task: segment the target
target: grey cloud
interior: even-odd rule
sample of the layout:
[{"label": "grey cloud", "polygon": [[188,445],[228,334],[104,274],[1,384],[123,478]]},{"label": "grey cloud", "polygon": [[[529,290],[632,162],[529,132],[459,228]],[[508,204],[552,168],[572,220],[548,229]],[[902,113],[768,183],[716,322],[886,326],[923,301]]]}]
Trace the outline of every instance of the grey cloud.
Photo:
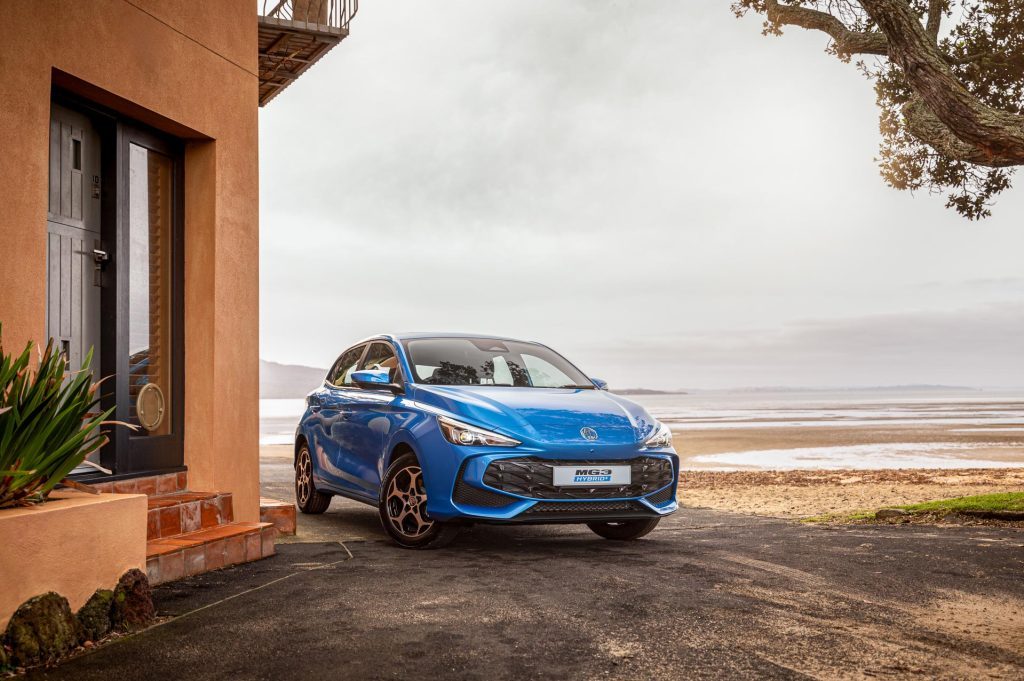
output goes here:
[{"label": "grey cloud", "polygon": [[[829,386],[915,384],[943,384],[985,387],[1024,387],[1024,302],[942,312],[921,312],[836,319],[804,320],[776,329],[758,329],[623,342],[607,353],[596,347],[578,352],[593,364],[617,367],[613,374],[619,384],[714,388],[768,385]],[[634,356],[657,358],[658,373],[645,368],[633,375],[620,369]]]},{"label": "grey cloud", "polygon": [[[268,360],[324,366],[351,340],[387,329],[470,330],[543,340],[616,382],[657,386],[778,383],[808,380],[799,358],[830,352],[846,332],[799,322],[803,319],[866,319],[937,314],[1021,301],[1024,194],[1012,191],[997,206],[996,217],[980,226],[966,224],[943,209],[941,197],[913,196],[884,188],[871,157],[878,145],[877,118],[871,86],[850,67],[824,54],[822,37],[800,30],[772,39],[760,36],[758,20],[737,21],[724,3],[455,0],[441,4],[396,0],[362,4],[350,37],[261,112],[261,354]],[[865,324],[855,325],[863,344],[877,331],[922,358],[935,339]],[[816,366],[834,383],[860,382],[862,367],[821,359]],[[988,382],[1006,359],[998,354],[989,364],[979,360],[972,383]],[[612,348],[656,345],[635,357]],[[894,375],[912,373],[893,362]]]}]

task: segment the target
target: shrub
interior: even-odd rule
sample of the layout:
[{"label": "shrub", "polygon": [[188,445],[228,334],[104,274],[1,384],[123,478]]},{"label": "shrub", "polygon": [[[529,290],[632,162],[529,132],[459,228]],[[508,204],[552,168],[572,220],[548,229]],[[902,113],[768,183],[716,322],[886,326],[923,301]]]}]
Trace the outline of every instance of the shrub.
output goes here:
[{"label": "shrub", "polygon": [[114,410],[99,411],[98,383],[94,383],[88,367],[92,358],[91,349],[79,371],[69,371],[65,357],[54,350],[52,338],[41,355],[37,367],[31,367],[31,341],[17,357],[5,353],[0,333],[0,508],[40,501],[90,454],[107,442],[107,437],[99,429]]}]

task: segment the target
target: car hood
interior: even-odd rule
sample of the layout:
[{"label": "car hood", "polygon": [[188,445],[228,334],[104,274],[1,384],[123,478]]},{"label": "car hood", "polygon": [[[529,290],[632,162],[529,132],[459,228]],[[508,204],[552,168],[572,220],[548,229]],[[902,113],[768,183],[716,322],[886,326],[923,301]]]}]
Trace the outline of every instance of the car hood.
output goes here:
[{"label": "car hood", "polygon": [[[416,399],[478,425],[521,439],[547,443],[572,444],[633,444],[644,440],[652,433],[655,421],[644,408],[630,401],[602,390],[529,388],[486,386],[438,386],[416,385]],[[591,443],[580,434],[582,428],[591,428],[597,432],[598,440]]]}]

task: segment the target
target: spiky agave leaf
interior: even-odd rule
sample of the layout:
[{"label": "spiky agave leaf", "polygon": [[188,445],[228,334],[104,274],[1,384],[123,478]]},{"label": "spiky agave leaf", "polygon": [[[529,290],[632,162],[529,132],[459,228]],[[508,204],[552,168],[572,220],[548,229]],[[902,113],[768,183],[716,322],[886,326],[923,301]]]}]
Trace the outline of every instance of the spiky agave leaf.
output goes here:
[{"label": "spiky agave leaf", "polygon": [[88,370],[93,354],[90,349],[80,370],[69,371],[63,356],[56,352],[51,338],[44,349],[39,349],[39,363],[33,372],[30,367],[32,344],[27,344],[24,351],[16,357],[0,353],[0,507],[42,499],[88,456],[109,441],[100,428],[105,425],[117,425],[109,419],[114,410],[100,410],[97,389],[101,381],[94,383],[92,373]]}]

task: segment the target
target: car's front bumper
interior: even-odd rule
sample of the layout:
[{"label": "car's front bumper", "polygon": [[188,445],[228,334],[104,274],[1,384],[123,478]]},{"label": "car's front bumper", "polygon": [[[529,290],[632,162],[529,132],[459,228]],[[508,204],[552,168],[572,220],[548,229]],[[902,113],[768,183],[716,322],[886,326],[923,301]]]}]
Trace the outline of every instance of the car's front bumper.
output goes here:
[{"label": "car's front bumper", "polygon": [[[456,468],[453,482],[445,499],[428,498],[428,514],[440,520],[462,520],[487,523],[573,523],[662,517],[677,510],[676,493],[678,474],[678,458],[672,449],[649,451],[632,448],[590,448],[563,448],[557,453],[517,449],[495,453],[494,449],[468,453]],[[551,465],[598,465],[631,465],[631,484],[616,487],[598,486],[588,488],[555,486],[552,480]]]}]

